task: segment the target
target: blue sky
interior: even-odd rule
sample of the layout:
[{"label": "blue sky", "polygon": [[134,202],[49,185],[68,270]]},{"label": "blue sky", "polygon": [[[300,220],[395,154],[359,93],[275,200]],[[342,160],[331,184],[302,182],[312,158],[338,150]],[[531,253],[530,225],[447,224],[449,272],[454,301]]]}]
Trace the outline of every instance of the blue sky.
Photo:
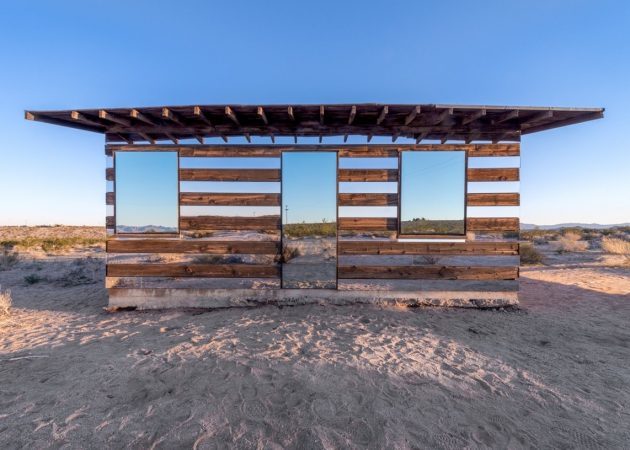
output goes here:
[{"label": "blue sky", "polygon": [[105,214],[103,136],[23,120],[23,110],[212,103],[339,103],[364,102],[579,106],[606,107],[606,119],[524,137],[521,164],[522,221],[543,224],[570,221],[610,223],[630,221],[630,140],[628,134],[630,95],[630,2],[566,0],[517,2],[495,1],[398,1],[236,2],[179,1],[5,1],[0,5],[0,166],[0,224],[103,224]]}]

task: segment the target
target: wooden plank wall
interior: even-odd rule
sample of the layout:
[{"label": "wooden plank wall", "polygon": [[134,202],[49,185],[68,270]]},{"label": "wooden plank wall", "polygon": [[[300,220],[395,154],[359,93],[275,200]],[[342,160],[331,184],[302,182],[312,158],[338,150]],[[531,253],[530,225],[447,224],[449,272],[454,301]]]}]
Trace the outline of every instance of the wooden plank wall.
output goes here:
[{"label": "wooden plank wall", "polygon": [[[280,235],[280,152],[273,149],[257,151],[239,150],[228,148],[220,151],[212,147],[193,148],[184,146],[178,148],[180,159],[180,199],[180,235],[173,237],[114,235],[115,211],[106,219],[110,237],[107,243],[107,267],[108,287],[114,286],[117,279],[123,279],[126,287],[144,286],[177,287],[177,281],[181,279],[243,279],[243,283],[229,285],[235,287],[254,287],[257,279],[273,280],[275,284],[264,283],[263,287],[279,287],[281,269],[277,261],[281,250]],[[209,157],[218,158],[262,157],[271,159],[279,167],[274,169],[228,168],[212,167]],[[260,207],[275,210],[273,214],[240,216],[206,212],[217,207],[237,207],[241,208]],[[277,184],[277,192],[239,192],[243,182],[253,185],[270,182]],[[110,188],[105,196],[108,209],[115,205],[115,192]],[[115,174],[112,161],[107,164],[106,179],[113,183]],[[227,189],[210,190],[205,187],[225,184]],[[193,285],[200,287],[221,287],[221,280],[219,284]],[[152,150],[174,150],[163,146],[153,146]]]},{"label": "wooden plank wall", "polygon": [[[449,289],[457,290],[458,280],[481,280],[487,282],[479,285],[479,289],[497,290],[491,284],[513,287],[505,282],[518,279],[518,261],[519,247],[516,234],[519,230],[519,218],[513,211],[520,203],[519,191],[512,186],[519,178],[520,144],[491,144],[493,145],[433,146],[417,150],[465,150],[468,156],[466,208],[466,239],[459,242],[436,239],[425,242],[397,240],[398,222],[395,212],[387,216],[355,217],[340,212],[338,223],[340,235],[338,249],[339,257],[338,276],[340,289],[374,289],[374,280],[387,280],[389,289],[398,289],[389,280],[403,281],[406,289],[420,289],[425,280],[452,280]],[[394,183],[398,181],[400,168],[394,169],[388,164],[386,169],[339,169],[339,183],[353,183],[386,182]],[[393,211],[397,211],[399,193],[356,193],[356,188],[350,193],[345,192],[340,184],[339,206],[394,206]],[[398,153],[355,151],[350,149],[339,151],[340,167],[347,167],[343,159],[362,157],[393,157]],[[502,216],[501,207],[507,207],[513,215]]]},{"label": "wooden plank wall", "polygon": [[[519,218],[513,211],[520,203],[518,188],[520,144],[436,145],[407,146],[313,146],[328,150],[337,150],[340,160],[338,205],[339,209],[338,276],[340,289],[358,289],[362,280],[404,280],[448,280],[453,283],[475,280],[503,282],[518,279],[518,244]],[[148,280],[163,277],[164,286],[173,287],[174,280],[197,278],[271,280],[273,284],[246,285],[278,288],[282,270],[278,262],[281,251],[281,192],[210,192],[202,188],[180,190],[180,237],[121,236],[114,233],[115,206],[113,148],[127,151],[154,150],[178,150],[180,157],[180,188],[183,184],[204,186],[204,182],[237,183],[281,183],[281,169],[225,169],[214,167],[185,167],[182,158],[227,157],[252,157],[275,158],[280,168],[281,149],[270,146],[132,145],[134,146],[107,146],[108,164],[106,171],[108,216],[106,221],[109,237],[107,244],[108,259],[107,274],[110,280],[118,278]],[[400,150],[428,151],[465,150],[468,154],[466,239],[458,243],[438,239],[427,242],[400,241],[396,239],[398,196],[397,189],[392,192],[344,192],[342,183],[390,183],[397,187],[400,168],[389,165],[380,169],[348,169],[343,163],[344,159],[372,157],[397,159]],[[277,213],[250,217],[195,213],[196,208],[225,207],[277,207]],[[355,217],[342,211],[357,207],[389,207],[394,213],[385,217]],[[513,162],[512,166],[493,163],[507,157]],[[286,146],[284,152],[311,148]],[[236,232],[234,237],[225,236],[230,232]],[[507,209],[513,214],[502,214]]]}]

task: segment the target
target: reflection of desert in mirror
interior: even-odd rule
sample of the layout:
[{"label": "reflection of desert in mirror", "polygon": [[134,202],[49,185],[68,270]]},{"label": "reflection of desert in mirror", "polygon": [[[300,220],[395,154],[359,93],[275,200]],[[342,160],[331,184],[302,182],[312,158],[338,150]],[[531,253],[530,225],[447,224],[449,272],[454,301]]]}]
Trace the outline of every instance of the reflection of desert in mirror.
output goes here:
[{"label": "reflection of desert in mirror", "polygon": [[283,243],[281,259],[282,266],[283,288],[336,288],[336,256],[337,229],[336,218],[336,154],[332,152],[299,152],[291,153],[285,152],[283,156],[282,202],[283,224]]},{"label": "reflection of desert in mirror", "polygon": [[146,152],[116,152],[115,159],[116,182],[116,233],[176,233],[178,229],[178,156],[176,152]]},{"label": "reflection of desert in mirror", "polygon": [[401,177],[401,217],[400,230],[402,235],[431,235],[435,234],[448,235],[463,235],[465,231],[465,151],[413,152],[402,152]]}]

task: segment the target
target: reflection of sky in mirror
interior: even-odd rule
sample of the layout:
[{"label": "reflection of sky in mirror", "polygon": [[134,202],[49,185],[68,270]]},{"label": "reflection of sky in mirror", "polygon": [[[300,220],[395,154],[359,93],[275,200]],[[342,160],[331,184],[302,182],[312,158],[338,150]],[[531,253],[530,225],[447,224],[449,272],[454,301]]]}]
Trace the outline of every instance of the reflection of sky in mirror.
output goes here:
[{"label": "reflection of sky in mirror", "polygon": [[150,225],[173,229],[178,229],[178,165],[176,152],[117,152],[115,164],[116,176],[116,218],[117,226],[145,227]]},{"label": "reflection of sky in mirror", "polygon": [[283,156],[283,184],[282,191],[283,203],[282,208],[283,220],[285,220],[285,207],[288,206],[288,223],[315,222],[320,223],[324,219],[328,222],[334,222],[336,218],[336,153],[330,152],[285,152]]},{"label": "reflection of sky in mirror", "polygon": [[441,151],[439,152],[402,152],[401,203],[401,220],[406,221],[415,218],[423,218],[433,220],[456,220],[464,218],[465,174],[465,153],[460,151]]}]

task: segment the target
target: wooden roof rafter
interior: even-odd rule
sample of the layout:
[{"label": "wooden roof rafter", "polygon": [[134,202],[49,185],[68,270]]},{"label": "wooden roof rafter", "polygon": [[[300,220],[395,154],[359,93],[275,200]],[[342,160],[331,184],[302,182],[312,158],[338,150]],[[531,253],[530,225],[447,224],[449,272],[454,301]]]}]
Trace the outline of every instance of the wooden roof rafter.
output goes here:
[{"label": "wooden roof rafter", "polygon": [[154,140],[222,138],[225,142],[229,137],[266,136],[273,140],[278,136],[313,137],[341,136],[347,141],[349,136],[376,136],[418,139],[441,140],[445,134],[452,140],[464,140],[494,141],[498,136],[518,140],[520,135],[601,118],[604,112],[603,108],[568,108],[419,104],[352,104],[318,105],[208,105],[114,108],[50,111],[25,111],[25,119],[107,134],[107,142],[143,141],[147,135]]}]

